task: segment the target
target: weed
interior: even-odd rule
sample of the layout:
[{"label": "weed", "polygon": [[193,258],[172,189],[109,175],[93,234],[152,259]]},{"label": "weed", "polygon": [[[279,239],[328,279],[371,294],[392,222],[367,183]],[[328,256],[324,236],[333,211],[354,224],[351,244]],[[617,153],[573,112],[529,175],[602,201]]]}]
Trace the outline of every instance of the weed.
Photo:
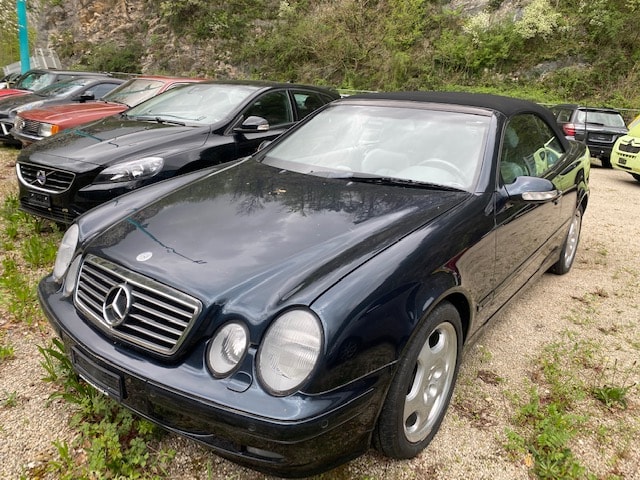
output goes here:
[{"label": "weed", "polygon": [[9,345],[0,345],[0,364],[7,360],[14,358],[14,350],[13,346]]},{"label": "weed", "polygon": [[4,392],[3,394],[3,398],[0,402],[0,406],[7,408],[15,407],[17,404],[18,396],[16,391],[12,391],[14,392]]},{"label": "weed", "polygon": [[[630,376],[637,362],[634,362],[632,366],[624,372],[619,372],[616,359],[611,369],[604,368],[599,372],[597,381],[601,380],[601,377],[605,375],[607,370],[611,370],[610,381],[601,386],[594,386],[590,389],[593,397],[603,403],[607,408],[611,409],[617,406],[623,409],[627,409],[627,394],[636,384],[630,384],[629,381]],[[623,378],[616,378],[621,374]]]},{"label": "weed", "polygon": [[56,239],[48,238],[37,235],[28,237],[22,244],[22,252],[24,260],[26,261],[28,265],[36,267],[41,267],[53,264],[57,251],[57,243]]},{"label": "weed", "polygon": [[3,301],[10,315],[15,319],[24,319],[28,325],[32,323],[38,309],[35,287],[26,276],[21,273],[15,260],[8,258],[3,258],[2,262],[3,274],[0,280],[0,287],[9,291],[10,295],[3,296]]},{"label": "weed", "polygon": [[520,434],[513,430],[507,430],[507,440],[505,447],[507,451],[520,454],[531,460],[533,471],[539,479],[577,479],[584,478],[585,468],[579,464],[568,445],[580,425],[586,420],[582,417],[566,413],[564,402],[558,403],[548,399],[541,399],[537,388],[532,387],[529,402],[521,407],[516,416],[517,424],[526,427],[527,434]]},{"label": "weed", "polygon": [[49,399],[63,398],[77,407],[71,419],[71,426],[80,433],[70,444],[63,442],[54,442],[59,457],[46,463],[46,471],[60,478],[93,478],[94,472],[107,472],[105,478],[157,478],[164,472],[176,452],[150,449],[156,442],[160,432],[153,424],[136,416],[96,390],[81,379],[74,373],[71,362],[65,353],[63,343],[57,339],[53,339],[48,347],[38,347],[43,359],[41,364],[45,372],[44,380],[54,383],[59,387],[59,391],[52,394]]}]

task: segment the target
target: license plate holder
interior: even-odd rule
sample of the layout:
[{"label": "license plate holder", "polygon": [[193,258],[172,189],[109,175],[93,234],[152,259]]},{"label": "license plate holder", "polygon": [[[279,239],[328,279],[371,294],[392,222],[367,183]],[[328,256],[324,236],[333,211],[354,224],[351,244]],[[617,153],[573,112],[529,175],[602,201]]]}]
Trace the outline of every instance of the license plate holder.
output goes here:
[{"label": "license plate holder", "polygon": [[106,369],[79,351],[76,347],[71,348],[71,360],[75,370],[85,381],[104,394],[109,396],[120,402],[123,398],[123,381],[121,376]]},{"label": "license plate holder", "polygon": [[621,165],[626,165],[627,161],[627,159],[621,156],[620,155],[618,162]]},{"label": "license plate holder", "polygon": [[37,206],[47,208],[51,208],[51,199],[50,195],[45,193],[33,191],[28,191],[27,198],[27,203]]}]

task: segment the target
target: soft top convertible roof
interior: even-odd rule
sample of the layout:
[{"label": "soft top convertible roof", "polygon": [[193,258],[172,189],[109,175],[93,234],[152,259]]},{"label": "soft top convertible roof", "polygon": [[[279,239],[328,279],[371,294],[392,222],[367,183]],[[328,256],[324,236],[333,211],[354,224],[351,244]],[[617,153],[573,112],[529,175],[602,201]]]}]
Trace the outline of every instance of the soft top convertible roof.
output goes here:
[{"label": "soft top convertible roof", "polygon": [[482,108],[498,112],[508,118],[516,114],[533,113],[543,118],[554,131],[564,146],[568,148],[568,142],[558,126],[554,115],[548,108],[531,101],[510,97],[481,93],[434,91],[409,91],[405,92],[387,92],[360,94],[347,97],[343,100],[383,100],[446,104]]}]

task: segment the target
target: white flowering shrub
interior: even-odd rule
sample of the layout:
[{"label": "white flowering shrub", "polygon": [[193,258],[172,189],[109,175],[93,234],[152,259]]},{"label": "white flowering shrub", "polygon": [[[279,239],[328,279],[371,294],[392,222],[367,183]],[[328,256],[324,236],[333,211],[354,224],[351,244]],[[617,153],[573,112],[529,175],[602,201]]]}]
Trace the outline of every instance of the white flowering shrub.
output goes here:
[{"label": "white flowering shrub", "polygon": [[474,44],[479,44],[482,37],[491,27],[491,15],[488,13],[483,11],[478,14],[471,17],[463,24],[463,32],[470,35]]},{"label": "white flowering shrub", "polygon": [[559,25],[561,16],[550,4],[548,0],[533,0],[523,10],[522,18],[515,22],[515,31],[524,39],[530,39],[536,37],[548,38],[555,32]]}]

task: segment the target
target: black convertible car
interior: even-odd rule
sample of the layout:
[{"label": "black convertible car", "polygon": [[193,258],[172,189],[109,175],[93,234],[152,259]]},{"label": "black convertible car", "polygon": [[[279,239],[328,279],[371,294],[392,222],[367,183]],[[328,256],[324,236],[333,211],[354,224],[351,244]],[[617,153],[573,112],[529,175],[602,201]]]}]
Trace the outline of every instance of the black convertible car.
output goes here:
[{"label": "black convertible car", "polygon": [[164,92],[124,112],[78,128],[70,128],[27,147],[19,155],[16,167],[20,190],[20,207],[26,212],[64,224],[70,224],[75,217],[95,206],[137,188],[177,175],[229,161],[254,153],[262,142],[272,140],[317,108],[338,98],[339,94],[332,90],[313,86],[259,81],[212,81],[191,84]]},{"label": "black convertible car", "polygon": [[481,94],[431,93],[387,93],[349,97],[329,104],[251,157],[149,186],[109,202],[82,216],[68,229],[60,246],[53,273],[39,283],[39,297],[77,372],[92,385],[153,422],[212,447],[218,454],[255,469],[284,476],[302,476],[324,471],[366,451],[372,445],[391,458],[413,458],[429,444],[442,422],[454,388],[463,349],[511,298],[547,269],[562,275],[570,270],[578,247],[582,216],[588,201],[589,154],[584,145],[566,140],[549,111],[531,102]]}]

